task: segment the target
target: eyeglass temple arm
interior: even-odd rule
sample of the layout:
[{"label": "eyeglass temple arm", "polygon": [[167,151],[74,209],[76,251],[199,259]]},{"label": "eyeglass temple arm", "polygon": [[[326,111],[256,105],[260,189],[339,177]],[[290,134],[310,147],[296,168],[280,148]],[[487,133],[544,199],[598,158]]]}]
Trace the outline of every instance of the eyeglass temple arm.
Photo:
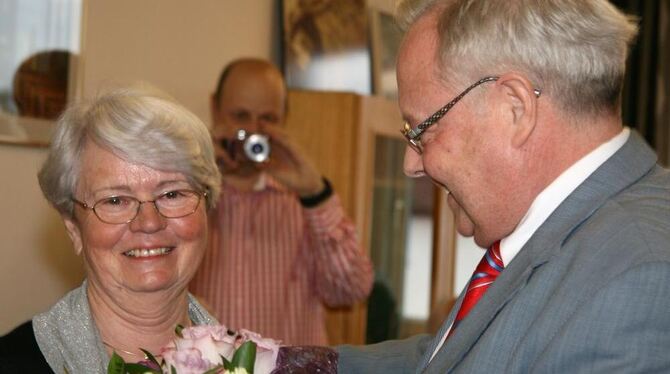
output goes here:
[{"label": "eyeglass temple arm", "polygon": [[[470,91],[476,87],[487,82],[496,81],[500,78],[493,76],[484,78],[474,83],[453,100],[447,104],[425,121],[413,128],[406,122],[403,130],[400,131],[410,140],[414,139],[420,135],[429,126],[435,123],[435,121],[439,119],[447,112]],[[538,99],[541,95],[541,90],[534,87],[533,92]]]}]

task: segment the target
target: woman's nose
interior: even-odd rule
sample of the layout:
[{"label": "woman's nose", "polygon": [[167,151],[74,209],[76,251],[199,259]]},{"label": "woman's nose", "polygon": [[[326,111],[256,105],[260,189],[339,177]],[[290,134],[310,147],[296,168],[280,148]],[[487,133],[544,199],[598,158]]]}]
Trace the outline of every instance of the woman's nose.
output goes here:
[{"label": "woman's nose", "polygon": [[132,230],[136,231],[153,232],[158,231],[164,228],[166,224],[166,218],[161,215],[155,203],[147,201],[149,202],[143,202],[140,206],[136,217],[130,223]]}]

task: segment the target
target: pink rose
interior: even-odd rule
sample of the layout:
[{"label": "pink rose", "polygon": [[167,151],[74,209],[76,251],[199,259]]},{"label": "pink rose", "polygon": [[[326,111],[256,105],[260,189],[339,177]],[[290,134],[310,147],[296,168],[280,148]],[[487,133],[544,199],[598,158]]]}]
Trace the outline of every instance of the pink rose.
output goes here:
[{"label": "pink rose", "polygon": [[254,374],[269,374],[275,367],[280,343],[272,339],[262,338],[259,334],[246,330],[240,330],[238,334],[229,334],[226,326],[212,326],[202,325],[182,329],[182,337],[177,339],[164,348],[161,353],[167,364],[165,369],[170,370],[170,364],[176,367],[178,374],[195,373],[201,373],[222,363],[220,356],[225,357],[228,361],[232,360],[235,350],[248,340],[257,344],[254,368]]},{"label": "pink rose", "polygon": [[241,328],[238,333],[241,337],[238,341],[240,345],[248,340],[256,343],[257,347],[256,357],[254,367],[254,374],[270,374],[275,367],[280,344],[278,341],[268,338],[263,338],[258,334]]},{"label": "pink rose", "polygon": [[174,366],[179,374],[200,374],[215,366],[209,361],[203,358],[200,351],[194,348],[188,348],[179,350],[172,348],[167,348],[162,351],[162,356],[166,363],[166,365],[163,369],[166,374],[171,373],[171,366]]},{"label": "pink rose", "polygon": [[198,325],[196,326],[189,327],[182,330],[182,336],[186,339],[195,339],[206,335],[210,335],[216,340],[222,341],[235,336],[228,334],[228,328],[224,325],[218,325],[214,326],[208,325]]},{"label": "pink rose", "polygon": [[203,325],[183,329],[182,334],[183,338],[175,340],[176,346],[178,350],[192,348],[198,349],[202,353],[202,357],[215,364],[222,364],[221,355],[229,360],[232,358],[235,348],[235,335],[228,335],[228,329],[224,326],[211,326]]}]

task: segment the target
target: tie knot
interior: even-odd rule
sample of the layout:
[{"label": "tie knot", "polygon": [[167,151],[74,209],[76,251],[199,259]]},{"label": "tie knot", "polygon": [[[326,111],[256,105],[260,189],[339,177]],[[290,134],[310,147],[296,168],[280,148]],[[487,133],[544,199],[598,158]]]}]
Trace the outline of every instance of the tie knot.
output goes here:
[{"label": "tie knot", "polygon": [[504,266],[500,253],[500,247],[499,242],[495,242],[487,251],[476,268],[473,276],[473,280],[478,279],[485,277],[495,277],[503,270]]},{"label": "tie knot", "polygon": [[500,241],[497,241],[491,245],[487,251],[485,255],[485,260],[486,258],[491,267],[495,268],[499,272],[503,270],[504,266],[501,255],[500,250]]}]

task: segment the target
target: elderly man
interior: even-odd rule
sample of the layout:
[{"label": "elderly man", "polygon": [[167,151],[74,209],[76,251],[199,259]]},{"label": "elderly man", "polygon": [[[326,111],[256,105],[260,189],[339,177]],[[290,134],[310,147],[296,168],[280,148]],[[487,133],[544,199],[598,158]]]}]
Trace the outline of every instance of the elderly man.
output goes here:
[{"label": "elderly man", "polygon": [[[211,216],[212,232],[211,244],[200,269],[191,285],[191,290],[205,300],[224,324],[235,329],[245,328],[292,345],[327,345],[324,306],[345,306],[366,298],[372,286],[372,265],[361,247],[353,223],[345,214],[338,197],[305,154],[285,133],[283,127],[287,106],[286,87],[281,73],[267,61],[247,58],[233,61],[223,71],[211,100],[213,124],[212,134],[219,165],[223,175],[222,193],[216,213]],[[269,158],[266,150],[271,147]]]},{"label": "elderly man", "polygon": [[438,333],[433,337],[423,336],[361,348],[340,347],[340,372],[505,373],[670,372],[670,188],[670,173],[656,164],[656,155],[635,132],[621,125],[620,99],[628,47],[638,31],[632,21],[605,0],[432,0],[400,3],[398,16],[407,29],[398,58],[399,105],[407,122],[403,131],[409,143],[405,156],[405,173],[412,177],[426,176],[450,192],[448,200],[461,234],[474,236],[476,243],[489,249]]}]

